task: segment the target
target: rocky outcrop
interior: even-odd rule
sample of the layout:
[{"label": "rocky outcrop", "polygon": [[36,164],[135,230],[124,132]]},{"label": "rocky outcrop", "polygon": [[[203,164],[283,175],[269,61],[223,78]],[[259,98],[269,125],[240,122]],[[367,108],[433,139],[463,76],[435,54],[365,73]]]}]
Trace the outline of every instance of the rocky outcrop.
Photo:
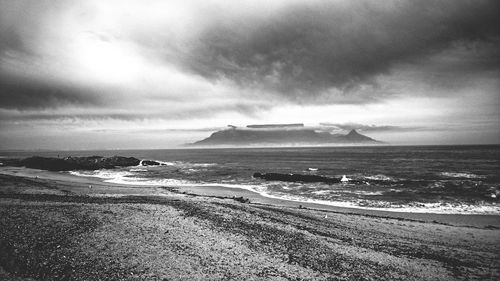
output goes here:
[{"label": "rocky outcrop", "polygon": [[153,160],[143,160],[139,163],[143,166],[157,166],[162,165],[161,163]]},{"label": "rocky outcrop", "polygon": [[110,169],[117,167],[134,166],[139,166],[140,160],[133,157],[124,157],[120,156],[106,157],[101,156],[79,157],[53,158],[46,157],[35,156],[23,159],[12,159],[5,161],[5,165],[16,166],[53,171],[87,170]]},{"label": "rocky outcrop", "polygon": [[338,178],[334,178],[317,175],[293,174],[271,173],[254,173],[253,176],[255,178],[259,178],[263,179],[267,181],[273,181],[296,182],[306,182],[311,183],[311,182],[334,183],[340,183],[342,179]]}]

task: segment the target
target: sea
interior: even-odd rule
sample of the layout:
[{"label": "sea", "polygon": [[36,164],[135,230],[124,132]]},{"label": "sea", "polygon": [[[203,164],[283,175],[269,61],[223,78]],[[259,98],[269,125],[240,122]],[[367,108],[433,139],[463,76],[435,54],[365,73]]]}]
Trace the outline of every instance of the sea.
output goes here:
[{"label": "sea", "polygon": [[[100,155],[105,156],[119,155],[159,161],[162,165],[156,166],[140,166],[90,171],[77,171],[63,172],[79,177],[89,177],[98,178],[105,182],[137,186],[164,186],[173,187],[196,186],[205,188],[224,187],[231,189],[245,189],[267,197],[344,207],[404,212],[467,214],[500,214],[500,145],[483,145],[479,146],[389,146],[253,148],[196,149],[132,150],[78,151],[0,152],[1,157],[25,157],[34,155],[55,157]],[[269,181],[252,177],[255,172],[271,173],[317,175],[338,179],[344,177],[350,180],[339,183],[316,183]]]}]

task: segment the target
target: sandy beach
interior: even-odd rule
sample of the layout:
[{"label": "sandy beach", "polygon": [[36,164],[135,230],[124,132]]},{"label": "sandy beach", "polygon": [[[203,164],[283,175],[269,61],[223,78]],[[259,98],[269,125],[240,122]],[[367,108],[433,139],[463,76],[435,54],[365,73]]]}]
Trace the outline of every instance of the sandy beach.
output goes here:
[{"label": "sandy beach", "polygon": [[238,0],[103,1],[95,0],[0,0],[0,280],[28,281],[181,280],[500,280],[500,29],[500,0],[463,1],[367,0]]},{"label": "sandy beach", "polygon": [[242,189],[187,187],[180,188],[138,187],[104,183],[96,179],[74,177],[67,174],[26,169],[3,167],[0,176],[0,279],[13,280],[293,280],[499,280],[500,269],[500,215],[456,215],[404,213],[344,208],[273,199]]}]

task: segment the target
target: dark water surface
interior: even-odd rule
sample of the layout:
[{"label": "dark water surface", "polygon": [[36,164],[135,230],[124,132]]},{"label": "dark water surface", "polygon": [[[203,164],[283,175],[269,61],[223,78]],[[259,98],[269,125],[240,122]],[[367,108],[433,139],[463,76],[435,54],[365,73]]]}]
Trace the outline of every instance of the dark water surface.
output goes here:
[{"label": "dark water surface", "polygon": [[[500,196],[500,145],[490,146],[428,146],[340,147],[274,148],[208,149],[87,151],[19,152],[6,152],[0,153],[4,157],[20,156],[25,157],[34,155],[47,156],[81,156],[100,155],[107,156],[118,155],[163,161],[163,166],[145,166],[87,172],[79,171],[70,172],[75,175],[99,177],[106,181],[134,185],[167,185],[171,186],[188,185],[200,185],[209,188],[214,185],[221,185],[230,188],[243,188],[258,192],[266,196],[285,198],[301,201],[311,201],[334,205],[389,209],[401,211],[460,213],[493,213],[500,214],[500,207],[497,203]],[[251,177],[255,172],[268,173],[292,173],[309,174],[340,178],[344,175],[352,182],[335,184],[313,183],[268,182]]]}]

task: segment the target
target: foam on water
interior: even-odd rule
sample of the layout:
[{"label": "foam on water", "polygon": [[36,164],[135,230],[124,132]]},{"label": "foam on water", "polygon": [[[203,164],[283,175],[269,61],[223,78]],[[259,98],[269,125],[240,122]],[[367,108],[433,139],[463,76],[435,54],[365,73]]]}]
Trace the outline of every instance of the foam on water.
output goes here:
[{"label": "foam on water", "polygon": [[103,179],[104,182],[112,183],[129,185],[152,186],[169,186],[192,185],[192,182],[174,179],[155,179],[140,177],[135,176],[137,174],[130,172],[134,170],[137,172],[144,170],[130,169],[130,171],[105,170],[85,171],[72,171],[68,172],[72,175],[87,177],[95,177]]},{"label": "foam on water", "polygon": [[329,206],[359,209],[384,211],[393,212],[425,213],[448,214],[479,214],[498,215],[500,212],[500,206],[495,204],[472,205],[470,204],[451,204],[446,202],[432,203],[425,203],[415,202],[411,204],[402,204],[396,205],[390,202],[378,201],[374,201],[373,204],[365,204],[368,202],[360,200],[356,202],[357,201],[343,201],[321,200],[313,199],[290,195],[276,195],[263,192],[259,195],[270,198],[286,200],[301,203],[309,203]]},{"label": "foam on water", "polygon": [[[247,190],[268,198],[292,201],[299,203],[310,203],[328,206],[385,211],[398,212],[430,213],[451,214],[500,214],[500,206],[494,203],[473,204],[440,202],[433,203],[423,202],[414,202],[406,204],[395,204],[395,202],[362,200],[362,199],[349,201],[335,200],[325,200],[309,198],[302,196],[289,194],[281,192],[271,192],[265,184],[214,183],[198,182],[183,180],[163,178],[161,179],[154,179],[132,176],[133,174],[127,171],[98,170],[89,172],[73,171],[69,173],[76,176],[93,177],[102,178],[105,182],[128,185],[147,186],[194,187],[218,187]],[[376,191],[352,191],[353,194],[370,195],[380,195],[383,193]],[[337,190],[316,190],[310,193],[320,195],[334,194]],[[335,198],[342,198],[338,196]]]},{"label": "foam on water", "polygon": [[[240,185],[234,184],[230,185],[222,184],[215,184],[207,186],[218,186],[244,189],[255,192],[265,197],[290,201],[294,201],[300,203],[310,203],[329,206],[373,210],[396,212],[430,213],[449,214],[500,214],[500,206],[494,203],[490,204],[487,203],[479,204],[451,203],[447,202],[429,203],[421,202],[413,202],[409,204],[395,204],[392,202],[382,201],[378,201],[357,200],[353,201],[335,200],[325,200],[309,198],[301,196],[288,194],[279,192],[270,192],[262,186],[250,185]],[[381,195],[381,192],[369,192],[355,191],[354,193],[365,195]],[[320,191],[314,191],[318,194],[328,194],[336,191],[331,190],[324,190]],[[342,198],[339,194],[336,198]]]},{"label": "foam on water", "polygon": [[129,185],[144,186],[166,186],[170,187],[189,186],[194,185],[191,182],[182,180],[172,179],[153,179],[155,180],[145,178],[135,177],[117,177],[112,179],[104,180],[104,182]]},{"label": "foam on water", "polygon": [[149,171],[145,168],[132,168],[128,171],[133,172],[144,172]]},{"label": "foam on water", "polygon": [[93,171],[71,171],[69,172],[71,175],[87,177],[95,177],[103,179],[110,179],[121,178],[134,175],[134,174],[128,171],[105,170],[95,170]]},{"label": "foam on water", "polygon": [[[95,177],[107,182],[141,186],[202,187],[210,188],[221,187],[246,190],[258,193],[266,197],[296,201],[344,207],[406,212],[477,214],[493,213],[500,214],[500,178],[498,174],[500,147],[443,147],[332,148],[254,149],[220,150],[136,151],[134,157],[158,162],[162,165],[126,167],[110,170],[83,172],[70,172],[74,175]],[[345,183],[314,183],[267,181],[251,177],[255,172],[266,173],[288,173],[314,175],[339,179],[344,175],[352,180]]]},{"label": "foam on water", "polygon": [[486,176],[478,175],[472,173],[460,172],[442,172],[438,175],[449,178],[458,178],[477,179],[482,179],[486,178]]},{"label": "foam on water", "polygon": [[383,195],[383,192],[379,191],[363,191],[359,190],[357,191],[352,191],[353,194],[362,195],[367,196],[365,195],[372,196]]},{"label": "foam on water", "polygon": [[[194,163],[182,161],[166,161],[156,160],[144,159],[142,160],[141,160],[138,166],[139,167],[155,167],[168,166],[172,166],[182,168],[207,167],[211,167],[219,164],[213,163]],[[143,166],[143,161],[153,161],[158,163],[161,165],[149,165]]]},{"label": "foam on water", "polygon": [[383,181],[397,181],[392,177],[381,174],[376,174],[378,175],[363,176],[363,178],[368,180]]}]

